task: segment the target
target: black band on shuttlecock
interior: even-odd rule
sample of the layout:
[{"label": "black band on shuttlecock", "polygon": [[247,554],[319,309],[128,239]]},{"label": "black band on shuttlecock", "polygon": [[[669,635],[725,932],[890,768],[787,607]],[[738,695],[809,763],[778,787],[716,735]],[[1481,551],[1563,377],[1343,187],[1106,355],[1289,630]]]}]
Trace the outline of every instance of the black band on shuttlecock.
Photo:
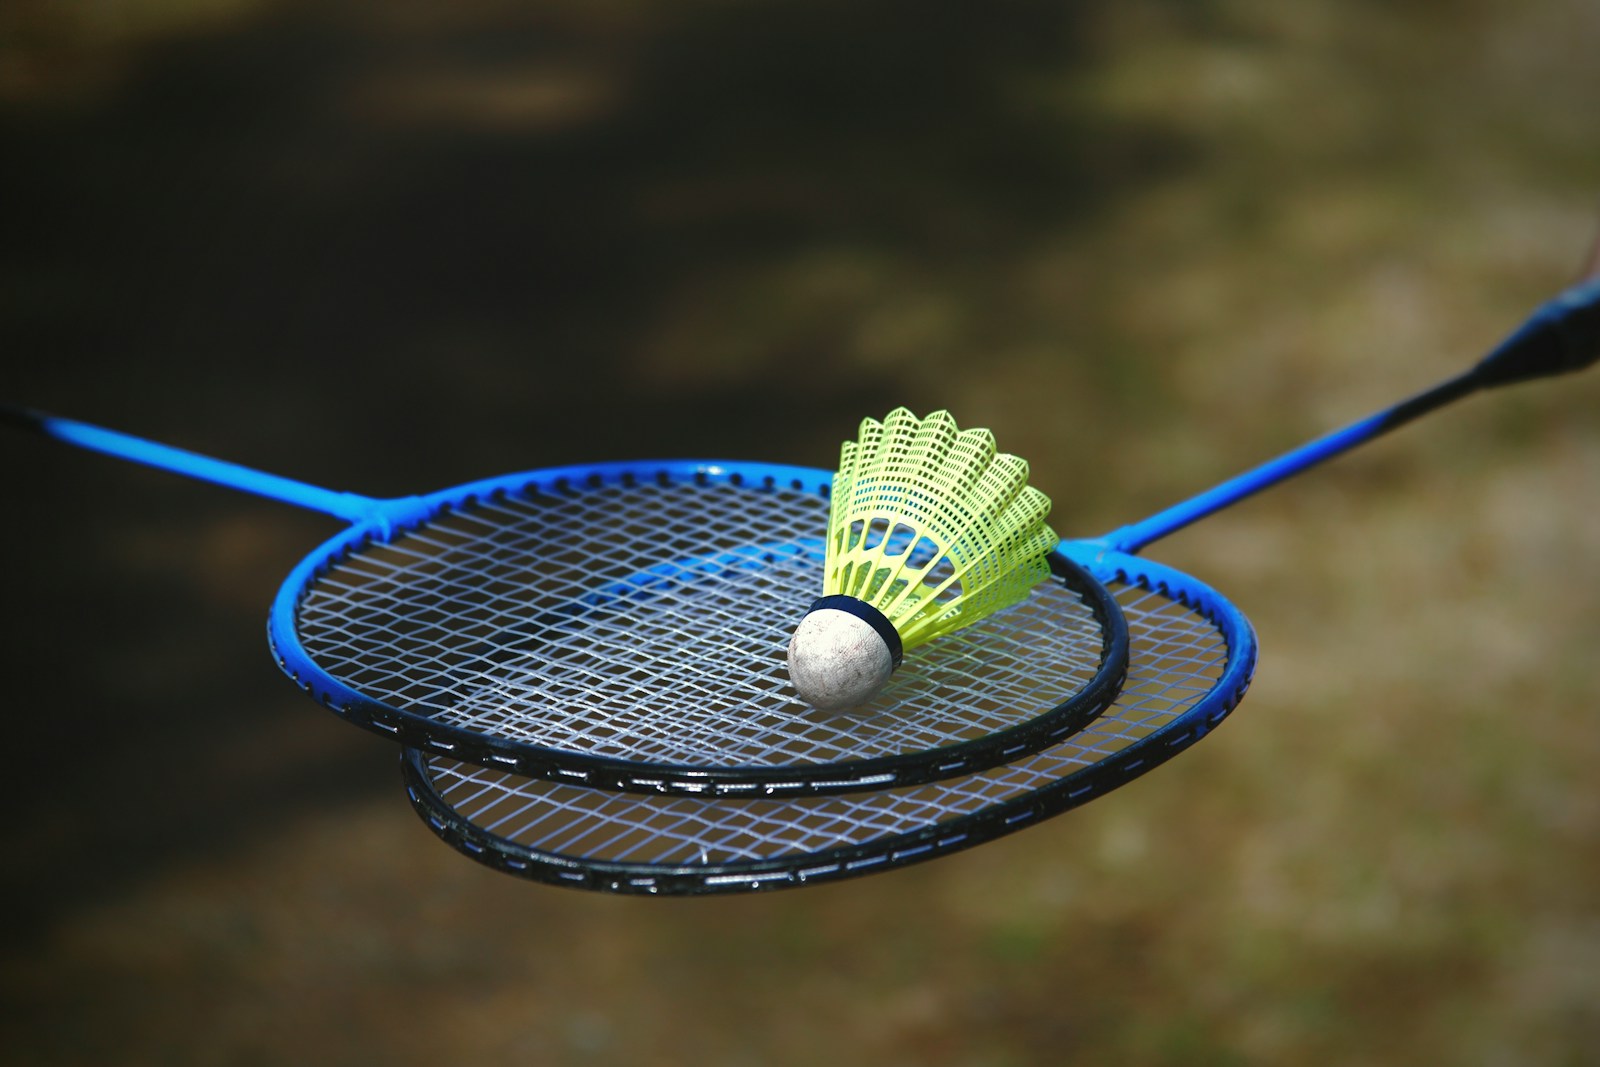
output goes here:
[{"label": "black band on shuttlecock", "polygon": [[812,604],[808,613],[827,608],[846,612],[868,623],[884,642],[891,655],[892,669],[898,669],[902,661],[903,647],[901,638],[893,624],[881,611],[860,599],[844,594],[822,596]]}]

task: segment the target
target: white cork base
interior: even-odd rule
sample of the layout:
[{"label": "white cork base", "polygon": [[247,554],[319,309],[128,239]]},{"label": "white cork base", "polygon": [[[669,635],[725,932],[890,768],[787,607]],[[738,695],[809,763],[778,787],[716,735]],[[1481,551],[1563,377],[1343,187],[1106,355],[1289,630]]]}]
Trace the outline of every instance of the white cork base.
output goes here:
[{"label": "white cork base", "polygon": [[807,614],[795,631],[788,648],[788,663],[791,682],[802,699],[817,708],[827,710],[852,707],[867,701],[886,684],[894,668],[889,648],[870,624],[855,615],[833,608],[821,608]]}]

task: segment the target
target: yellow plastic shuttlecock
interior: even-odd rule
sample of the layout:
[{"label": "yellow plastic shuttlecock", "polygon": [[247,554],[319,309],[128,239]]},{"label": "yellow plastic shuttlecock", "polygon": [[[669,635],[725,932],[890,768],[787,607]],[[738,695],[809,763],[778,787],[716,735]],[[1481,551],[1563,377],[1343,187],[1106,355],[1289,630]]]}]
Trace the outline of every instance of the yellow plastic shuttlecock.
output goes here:
[{"label": "yellow plastic shuttlecock", "polygon": [[789,678],[803,701],[822,709],[848,708],[865,702],[883,687],[899,664],[903,652],[1025,599],[1030,589],[1050,573],[1046,558],[1058,539],[1045,522],[1051,504],[1045,494],[1027,484],[1029,465],[1017,456],[997,452],[993,435],[986,429],[959,430],[949,412],[938,411],[921,420],[902,407],[879,422],[869,417],[861,424],[859,441],[845,441],[833,485],[822,595],[797,626],[788,648]]}]

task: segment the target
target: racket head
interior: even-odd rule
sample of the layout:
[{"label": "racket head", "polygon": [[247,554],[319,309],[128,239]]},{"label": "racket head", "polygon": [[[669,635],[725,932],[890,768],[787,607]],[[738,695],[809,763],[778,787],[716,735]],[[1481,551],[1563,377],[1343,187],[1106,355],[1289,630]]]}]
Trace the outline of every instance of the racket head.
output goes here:
[{"label": "racket head", "polygon": [[418,499],[401,522],[359,524],[320,546],[287,576],[269,616],[269,638],[280,668],[318,700],[347,719],[418,748],[534,778],[633,792],[776,796],[893,788],[964,773],[1047,747],[1091,722],[1114,698],[1127,668],[1127,627],[1115,602],[1083,568],[1064,555],[1054,561],[1056,592],[1029,600],[911,653],[884,692],[862,708],[828,714],[803,705],[788,686],[784,655],[789,634],[821,590],[831,471],[735,462],[670,461],[566,467],[480,481]]},{"label": "racket head", "polygon": [[532,880],[591,890],[648,895],[693,895],[771,890],[827,882],[921,862],[999,837],[1086,803],[1132,781],[1202,739],[1236,707],[1250,684],[1258,650],[1253,630],[1241,612],[1208,586],[1174,569],[1082,542],[1064,544],[1058,553],[1073,558],[1113,591],[1129,623],[1131,648],[1128,677],[1115,702],[1089,726],[1053,747],[988,770],[915,786],[837,796],[777,798],[648,797],[601,792],[539,780],[411,749],[401,755],[406,787],[414,809],[437,835],[461,852],[491,867]]}]

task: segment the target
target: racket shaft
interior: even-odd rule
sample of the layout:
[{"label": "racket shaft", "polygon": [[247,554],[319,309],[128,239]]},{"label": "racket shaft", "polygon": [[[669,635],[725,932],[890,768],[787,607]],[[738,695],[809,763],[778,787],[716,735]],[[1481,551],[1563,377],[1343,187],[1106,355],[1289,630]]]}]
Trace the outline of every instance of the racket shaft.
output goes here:
[{"label": "racket shaft", "polygon": [[1497,348],[1473,368],[1407,400],[1311,442],[1146,519],[1106,535],[1101,541],[1121,551],[1132,553],[1180,529],[1479,389],[1582,369],[1600,359],[1600,277],[1593,277],[1572,287],[1539,308]]},{"label": "racket shaft", "polygon": [[6,421],[20,424],[60,441],[97,452],[302,507],[354,522],[381,511],[381,502],[354,494],[329,490],[70,419],[10,408],[5,411]]},{"label": "racket shaft", "polygon": [[1146,519],[1111,533],[1103,540],[1120,551],[1137,552],[1145,546],[1214,513],[1375,438],[1478,388],[1478,384],[1469,374],[1448,380],[1431,390],[1311,442]]}]

